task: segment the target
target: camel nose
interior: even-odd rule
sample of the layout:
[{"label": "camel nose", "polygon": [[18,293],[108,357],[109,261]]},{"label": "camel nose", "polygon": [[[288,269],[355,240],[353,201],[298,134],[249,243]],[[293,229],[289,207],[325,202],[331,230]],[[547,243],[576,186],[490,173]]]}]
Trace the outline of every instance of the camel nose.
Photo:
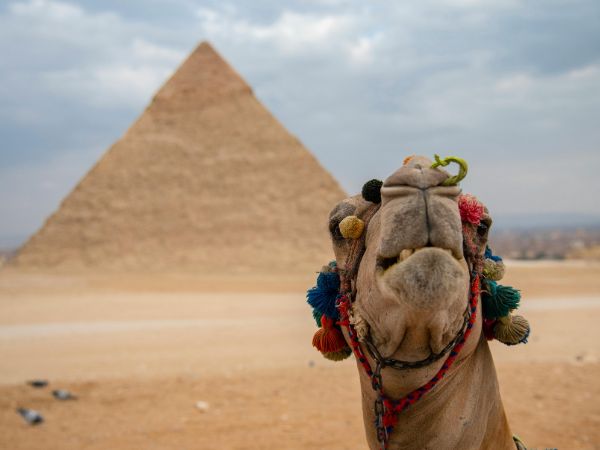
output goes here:
[{"label": "camel nose", "polygon": [[439,168],[431,169],[433,162],[426,157],[414,156],[404,165],[385,180],[383,187],[410,186],[420,189],[427,189],[435,186],[439,186],[451,175],[444,170]]},{"label": "camel nose", "polygon": [[381,258],[396,258],[404,250],[418,249],[424,247],[436,247],[448,250],[458,259],[462,258],[462,229],[458,207],[458,197],[461,189],[456,186],[441,186],[450,174],[442,170],[431,168],[432,162],[426,158],[416,157],[389,177],[384,183],[381,192],[382,199],[381,210],[381,238],[379,252]]}]

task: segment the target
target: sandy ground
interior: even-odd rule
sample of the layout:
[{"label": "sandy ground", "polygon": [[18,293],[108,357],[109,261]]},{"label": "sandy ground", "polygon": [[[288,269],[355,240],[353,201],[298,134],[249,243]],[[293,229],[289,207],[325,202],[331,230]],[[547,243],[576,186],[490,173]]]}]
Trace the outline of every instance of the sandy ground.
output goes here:
[{"label": "sandy ground", "polygon": [[[180,275],[75,277],[63,275],[19,274],[4,270],[0,276],[0,449],[365,449],[356,369],[352,360],[334,364],[321,358],[309,343],[315,328],[302,292],[313,279],[250,280],[202,279]],[[492,342],[503,398],[511,426],[530,448],[600,449],[600,265],[570,264],[514,264],[503,282],[520,287],[524,293],[523,312],[534,326],[529,345],[510,348]],[[46,423],[35,427],[27,426],[14,409],[22,406],[42,411]],[[67,388],[79,395],[79,400],[63,402],[51,398],[51,389]],[[33,389],[24,382],[35,377],[51,380],[47,388]],[[209,402],[208,410],[202,412],[194,406],[199,401]]]}]

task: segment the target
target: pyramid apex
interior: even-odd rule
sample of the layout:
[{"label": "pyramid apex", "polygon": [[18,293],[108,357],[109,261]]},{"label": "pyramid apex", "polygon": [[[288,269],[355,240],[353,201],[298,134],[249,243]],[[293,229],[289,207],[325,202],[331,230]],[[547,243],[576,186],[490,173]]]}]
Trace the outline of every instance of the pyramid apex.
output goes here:
[{"label": "pyramid apex", "polygon": [[190,54],[173,75],[158,92],[154,101],[162,104],[181,99],[183,104],[195,109],[220,101],[227,97],[242,93],[252,93],[251,88],[243,79],[227,62],[208,41],[202,41]]},{"label": "pyramid apex", "polygon": [[213,52],[216,53],[217,53],[214,47],[210,42],[205,40],[206,41],[201,41],[196,48],[195,51],[200,51],[198,50],[206,51],[208,50]]}]

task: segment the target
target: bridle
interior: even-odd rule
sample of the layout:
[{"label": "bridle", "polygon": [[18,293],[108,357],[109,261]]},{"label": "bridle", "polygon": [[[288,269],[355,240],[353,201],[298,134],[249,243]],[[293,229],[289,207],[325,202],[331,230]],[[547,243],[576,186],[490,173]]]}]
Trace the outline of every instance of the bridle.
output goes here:
[{"label": "bridle", "polygon": [[[417,361],[405,361],[383,357],[368,335],[360,339],[354,325],[350,319],[352,315],[352,305],[356,298],[356,281],[360,264],[366,249],[366,231],[369,223],[379,209],[380,204],[374,204],[364,215],[365,230],[360,238],[353,241],[344,268],[339,270],[341,282],[340,293],[336,302],[336,306],[340,314],[339,324],[346,329],[354,355],[365,371],[377,396],[374,405],[375,423],[378,441],[382,450],[388,449],[390,435],[398,421],[399,414],[408,407],[416,402],[436,385],[451,367],[472,331],[477,315],[477,306],[480,293],[480,276],[475,264],[470,273],[470,284],[469,301],[463,316],[463,325],[453,339],[438,353],[432,353],[427,358]],[[399,399],[393,399],[384,392],[381,370],[387,367],[398,370],[425,368],[449,353],[448,357],[435,375],[425,384]],[[360,343],[363,343],[376,365],[372,368]]]}]

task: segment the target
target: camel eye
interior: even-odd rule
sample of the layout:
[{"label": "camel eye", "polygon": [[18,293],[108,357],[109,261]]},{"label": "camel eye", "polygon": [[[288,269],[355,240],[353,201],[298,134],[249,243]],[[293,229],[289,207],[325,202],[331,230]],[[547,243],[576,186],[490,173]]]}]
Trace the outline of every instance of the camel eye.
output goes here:
[{"label": "camel eye", "polygon": [[477,230],[477,232],[479,236],[484,237],[486,234],[489,228],[488,225],[482,222],[478,225]]},{"label": "camel eye", "polygon": [[329,225],[329,230],[333,240],[338,241],[343,240],[345,239],[341,232],[339,228],[339,225],[340,221],[336,220],[332,220]]}]

